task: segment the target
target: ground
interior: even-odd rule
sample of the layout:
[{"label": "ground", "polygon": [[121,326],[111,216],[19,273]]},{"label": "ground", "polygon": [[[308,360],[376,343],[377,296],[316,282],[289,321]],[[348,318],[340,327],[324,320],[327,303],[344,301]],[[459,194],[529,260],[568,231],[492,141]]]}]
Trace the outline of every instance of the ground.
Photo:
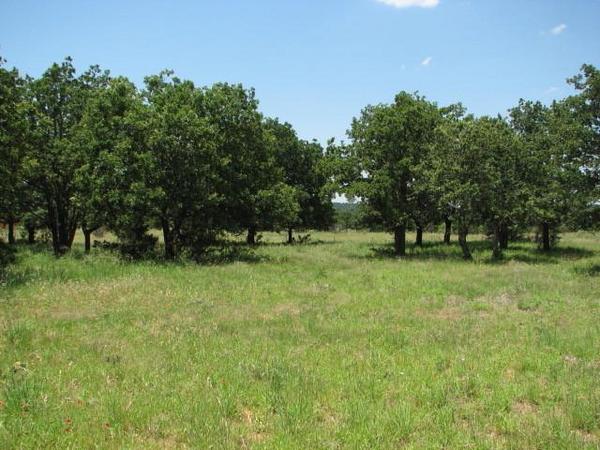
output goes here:
[{"label": "ground", "polygon": [[426,235],[427,246],[400,260],[390,256],[389,234],[353,233],[314,233],[308,245],[280,245],[285,236],[269,235],[253,253],[241,252],[208,265],[123,262],[104,249],[85,257],[79,249],[59,260],[39,248],[20,247],[17,261],[0,290],[0,448],[410,448],[540,448],[600,448],[600,240],[597,234],[565,234],[559,249],[545,256],[529,243],[514,243],[502,262],[491,262],[487,241],[475,242],[475,262],[463,262],[457,246],[444,247],[440,235]]}]

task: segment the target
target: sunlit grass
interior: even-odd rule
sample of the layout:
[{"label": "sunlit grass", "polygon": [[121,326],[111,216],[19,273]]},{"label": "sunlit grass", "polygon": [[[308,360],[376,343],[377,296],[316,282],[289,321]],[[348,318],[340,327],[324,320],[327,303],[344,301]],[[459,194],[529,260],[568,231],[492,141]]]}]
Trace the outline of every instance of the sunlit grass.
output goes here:
[{"label": "sunlit grass", "polygon": [[406,258],[398,259],[389,254],[390,237],[383,233],[313,233],[309,245],[284,246],[285,235],[266,234],[251,258],[229,258],[227,263],[202,266],[184,261],[172,264],[152,260],[127,264],[111,253],[96,249],[87,257],[79,247],[70,256],[56,260],[45,249],[22,246],[0,295],[0,448],[176,448],[536,448],[599,448],[600,436],[600,242],[597,235],[582,233],[565,235],[560,248],[546,256],[529,243],[515,243],[500,263],[491,261],[487,242],[474,240],[474,262],[462,262],[458,247],[439,244],[440,235],[427,235],[424,249],[411,248]]}]

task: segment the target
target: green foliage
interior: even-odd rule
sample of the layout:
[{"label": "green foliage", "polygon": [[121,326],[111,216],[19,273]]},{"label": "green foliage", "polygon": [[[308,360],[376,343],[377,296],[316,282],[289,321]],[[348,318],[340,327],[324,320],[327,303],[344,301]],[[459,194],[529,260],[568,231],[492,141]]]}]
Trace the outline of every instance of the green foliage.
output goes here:
[{"label": "green foliage", "polygon": [[88,104],[76,137],[80,146],[84,151],[84,163],[77,172],[78,204],[83,214],[82,221],[91,230],[102,224],[107,226],[115,232],[122,242],[122,252],[134,257],[146,254],[156,241],[146,234],[156,221],[157,201],[164,196],[157,185],[157,165],[148,143],[151,130],[151,116],[135,86],[124,78],[114,78]]},{"label": "green foliage", "polygon": [[345,159],[336,172],[343,190],[348,196],[361,198],[386,229],[396,231],[396,249],[399,254],[404,254],[404,235],[409,220],[414,217],[415,210],[428,208],[424,199],[428,195],[424,189],[417,189],[420,182],[417,168],[426,157],[439,119],[439,113],[436,106],[422,97],[403,92],[397,95],[393,104],[387,105],[368,106],[362,112],[360,117],[353,120],[349,135],[353,144],[346,146],[340,146],[338,157]]},{"label": "green foliage", "polygon": [[29,81],[27,85],[27,118],[29,125],[28,135],[29,147],[23,166],[27,182],[44,200],[47,211],[47,217],[53,240],[53,247],[55,254],[62,254],[71,247],[74,234],[80,220],[80,211],[75,200],[77,192],[77,173],[85,163],[85,154],[82,147],[78,145],[76,129],[84,114],[87,102],[109,81],[108,72],[102,72],[97,66],[93,66],[87,71],[77,78],[75,69],[70,58],[66,58],[61,64],[54,64],[38,79]]},{"label": "green foliage", "polygon": [[299,193],[295,188],[284,183],[280,182],[268,190],[262,190],[258,193],[257,210],[262,229],[278,231],[284,230],[298,223],[301,214],[299,199]]},{"label": "green foliage", "polygon": [[264,125],[272,137],[271,145],[273,146],[277,165],[282,171],[283,182],[295,190],[297,201],[299,205],[299,212],[293,221],[288,223],[288,228],[317,229],[327,229],[333,222],[333,208],[331,204],[332,191],[328,189],[328,174],[326,170],[323,149],[316,141],[310,142],[299,139],[292,126],[274,119],[268,119]]},{"label": "green foliage", "polygon": [[550,237],[551,229],[555,229],[559,226],[573,221],[579,212],[584,210],[590,201],[589,180],[585,169],[590,166],[586,156],[586,149],[590,139],[589,130],[582,121],[578,107],[579,99],[569,98],[561,102],[554,102],[549,108],[538,102],[521,101],[518,106],[510,111],[511,124],[519,136],[524,147],[523,159],[526,163],[527,170],[523,178],[529,192],[524,206],[530,223],[539,224],[544,228],[542,244],[547,251],[551,246]]},{"label": "green foliage", "polygon": [[259,226],[259,200],[261,191],[271,189],[280,179],[275,163],[274,155],[269,144],[269,137],[263,125],[262,115],[258,111],[258,102],[253,89],[246,89],[241,85],[233,85],[225,83],[218,83],[205,90],[203,109],[207,119],[216,131],[215,142],[219,165],[211,168],[219,177],[219,191],[221,198],[220,211],[225,215],[219,219],[220,227],[234,232]]},{"label": "green foliage", "polygon": [[[438,132],[436,156],[431,162],[431,178],[437,187],[440,201],[446,208],[457,223],[461,237],[465,240],[470,228],[479,223],[487,223],[492,231],[494,256],[498,257],[501,253],[500,244],[502,232],[524,217],[524,209],[527,193],[524,187],[523,176],[527,168],[521,156],[521,146],[516,136],[504,120],[488,118],[475,119],[468,117],[464,119],[448,118]],[[469,254],[468,248],[463,247],[467,258]]]},{"label": "green foliage", "polygon": [[568,80],[579,92],[550,106],[524,101],[510,111],[509,119],[467,116],[461,103],[441,108],[416,94],[399,93],[391,104],[368,105],[349,127],[349,144],[330,142],[325,150],[318,142],[300,139],[291,125],[261,115],[255,92],[240,85],[223,83],[201,88],[166,71],[147,77],[142,91],[125,78],[115,78],[95,65],[78,76],[70,57],[52,66],[37,79],[22,78],[16,69],[0,69],[0,219],[12,229],[20,220],[31,243],[37,229],[49,227],[56,256],[70,249],[78,226],[84,231],[86,252],[91,250],[91,232],[106,226],[118,236],[123,252],[135,257],[152,253],[157,243],[151,231],[161,228],[166,259],[192,254],[198,259],[226,233],[248,232],[247,243],[254,244],[259,230],[287,230],[290,244],[296,229],[328,229],[335,221],[331,199],[337,191],[360,203],[359,216],[337,216],[348,227],[367,226],[394,232],[396,254],[406,254],[405,231],[415,225],[419,246],[425,229],[443,222],[446,226],[446,242],[450,243],[450,229],[454,221],[465,256],[470,257],[466,236],[475,228],[489,231],[494,256],[500,257],[511,241],[530,226],[540,227],[540,245],[547,251],[556,243],[560,227],[595,228],[599,197],[600,126],[599,73],[595,66],[583,65],[580,74]]},{"label": "green foliage", "polygon": [[25,82],[16,69],[7,69],[3,67],[4,61],[0,56],[0,194],[0,222],[13,224],[21,219],[22,215],[28,211],[30,192],[23,180],[23,160],[25,156],[26,144],[26,123],[24,113],[24,88]]},{"label": "green foliage", "polygon": [[364,228],[364,224],[362,222],[362,217],[359,204],[353,203],[334,203],[336,229],[341,230],[358,230]]},{"label": "green foliage", "polygon": [[147,77],[145,99],[149,109],[149,133],[146,144],[153,161],[154,172],[152,176],[152,181],[160,193],[155,204],[159,223],[163,231],[166,257],[170,259],[175,258],[179,247],[188,245],[195,240],[195,234],[205,235],[218,229],[219,222],[216,216],[223,203],[223,192],[218,190],[221,182],[220,171],[224,157],[218,150],[218,134],[210,118],[205,115],[206,104],[210,103],[205,94],[189,81],[182,81],[168,73],[163,73],[158,76]]}]

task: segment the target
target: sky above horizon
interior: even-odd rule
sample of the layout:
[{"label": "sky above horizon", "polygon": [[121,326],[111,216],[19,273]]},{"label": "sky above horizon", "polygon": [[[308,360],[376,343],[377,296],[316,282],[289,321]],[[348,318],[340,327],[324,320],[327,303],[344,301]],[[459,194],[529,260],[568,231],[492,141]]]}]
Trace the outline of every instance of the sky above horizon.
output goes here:
[{"label": "sky above horizon", "polygon": [[475,115],[504,113],[521,98],[550,102],[572,92],[564,80],[577,73],[584,62],[600,66],[600,0],[270,0],[226,0],[66,1],[0,0],[0,55],[24,73],[37,77],[52,63],[71,55],[79,71],[94,63],[111,70],[112,75],[125,75],[141,87],[144,77],[169,67],[180,77],[193,80],[197,85],[209,85],[218,81],[237,82],[256,89],[262,113],[292,123],[302,138],[324,141],[330,137],[343,138],[352,119],[365,105],[392,101],[398,91],[417,92],[442,105],[460,101]]}]

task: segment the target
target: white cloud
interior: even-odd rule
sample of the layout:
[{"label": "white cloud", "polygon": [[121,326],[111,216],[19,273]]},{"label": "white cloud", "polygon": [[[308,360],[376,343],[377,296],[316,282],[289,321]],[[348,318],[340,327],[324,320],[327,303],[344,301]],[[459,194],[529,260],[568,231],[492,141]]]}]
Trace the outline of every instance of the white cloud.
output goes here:
[{"label": "white cloud", "polygon": [[397,8],[419,7],[422,8],[432,8],[438,6],[440,0],[375,0],[384,4]]},{"label": "white cloud", "polygon": [[433,58],[431,57],[426,57],[421,63],[422,66],[429,66],[431,63]]},{"label": "white cloud", "polygon": [[553,94],[561,90],[557,87],[553,86],[549,88],[545,91],[546,96],[547,95]]},{"label": "white cloud", "polygon": [[550,33],[554,35],[558,35],[562,33],[567,29],[567,25],[565,24],[559,24],[550,30]]}]

